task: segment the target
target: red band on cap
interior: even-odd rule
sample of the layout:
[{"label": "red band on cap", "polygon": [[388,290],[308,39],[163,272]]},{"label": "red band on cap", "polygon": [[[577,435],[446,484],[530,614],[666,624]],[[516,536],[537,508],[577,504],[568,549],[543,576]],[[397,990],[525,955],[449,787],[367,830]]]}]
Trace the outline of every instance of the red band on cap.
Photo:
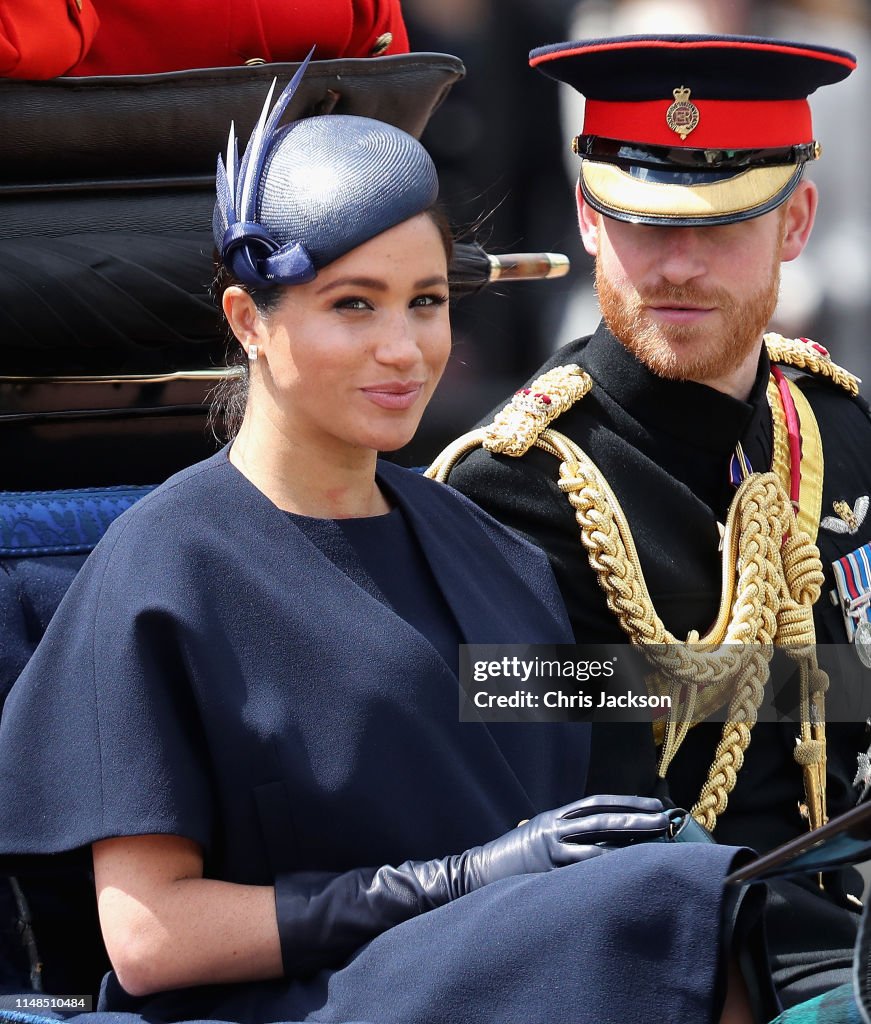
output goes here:
[{"label": "red band on cap", "polygon": [[689,149],[755,149],[778,148],[811,142],[813,137],[810,107],[805,99],[772,101],[752,100],[735,101],[694,99],[689,98],[699,111],[699,123],[684,139],[667,124],[666,114],[673,101],[669,99],[637,102],[614,102],[591,100],[586,101],[583,134],[642,144],[675,148],[683,146]]}]

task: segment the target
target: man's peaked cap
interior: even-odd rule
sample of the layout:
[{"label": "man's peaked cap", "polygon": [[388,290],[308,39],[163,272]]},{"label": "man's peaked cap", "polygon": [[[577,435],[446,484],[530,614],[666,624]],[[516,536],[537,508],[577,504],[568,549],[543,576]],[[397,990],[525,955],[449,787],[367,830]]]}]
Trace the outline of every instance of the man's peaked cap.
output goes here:
[{"label": "man's peaked cap", "polygon": [[580,188],[587,202],[602,213],[625,221],[687,225],[719,224],[747,219],[765,213],[783,203],[798,185],[805,163],[820,154],[814,138],[808,96],[821,86],[841,81],[856,67],[855,57],[845,51],[809,44],[746,36],[639,35],[560,43],[532,50],[530,65],[578,90],[586,99],[584,125],[574,144],[581,159]]}]

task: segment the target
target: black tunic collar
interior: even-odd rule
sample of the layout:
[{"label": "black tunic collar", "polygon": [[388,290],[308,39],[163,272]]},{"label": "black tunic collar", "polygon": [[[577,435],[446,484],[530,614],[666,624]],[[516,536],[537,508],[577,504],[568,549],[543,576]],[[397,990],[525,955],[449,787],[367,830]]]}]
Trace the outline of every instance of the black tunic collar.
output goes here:
[{"label": "black tunic collar", "polygon": [[[661,432],[714,455],[729,456],[738,441],[759,437],[768,433],[770,418],[766,398],[766,391],[770,369],[767,354],[763,348],[753,389],[747,401],[739,400],[700,383],[664,379],[652,373],[601,323],[582,350],[581,361],[596,383],[634,420],[657,433]],[[753,467],[762,470],[769,468],[765,465]]]}]

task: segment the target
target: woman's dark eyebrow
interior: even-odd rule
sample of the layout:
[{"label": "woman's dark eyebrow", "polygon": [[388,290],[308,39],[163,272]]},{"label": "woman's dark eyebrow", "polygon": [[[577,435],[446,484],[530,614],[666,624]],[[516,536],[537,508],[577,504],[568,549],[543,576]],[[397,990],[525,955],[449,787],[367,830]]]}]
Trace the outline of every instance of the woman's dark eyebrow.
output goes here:
[{"label": "woman's dark eyebrow", "polygon": [[348,287],[357,287],[370,289],[380,291],[387,291],[387,284],[382,280],[360,276],[346,277],[336,279],[323,286],[317,290],[317,294],[322,294],[339,288]]},{"label": "woman's dark eyebrow", "polygon": [[415,289],[424,289],[439,286],[448,287],[448,279],[443,275],[436,275],[420,280],[415,283]]},{"label": "woman's dark eyebrow", "polygon": [[[383,292],[387,290],[388,286],[383,280],[360,276],[337,278],[317,290],[316,294],[323,294],[340,288],[351,287],[364,288]],[[424,289],[436,286],[448,286],[447,278],[443,275],[436,275],[417,281],[414,285],[414,289]]]}]

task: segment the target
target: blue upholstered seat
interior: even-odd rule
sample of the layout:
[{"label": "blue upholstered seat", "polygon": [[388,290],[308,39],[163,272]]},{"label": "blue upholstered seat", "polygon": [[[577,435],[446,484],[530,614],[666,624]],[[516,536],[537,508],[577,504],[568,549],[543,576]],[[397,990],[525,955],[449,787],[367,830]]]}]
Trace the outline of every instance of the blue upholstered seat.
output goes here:
[{"label": "blue upholstered seat", "polygon": [[147,486],[29,492],[0,492],[0,658],[0,708],[9,689],[33,652],[59,602],[85,558],[114,519],[150,490]]},{"label": "blue upholstered seat", "polygon": [[120,486],[69,490],[18,492],[0,492],[0,558],[10,558],[87,553],[94,547],[112,521],[152,488],[148,486]]},{"label": "blue upholstered seat", "polygon": [[[34,492],[0,492],[0,711],[11,686],[34,651],[60,601],[87,556],[113,520],[152,488],[145,486]],[[86,993],[104,968],[104,956],[98,934],[92,886],[86,863],[81,861],[58,863],[55,873],[28,875],[26,866],[18,870],[19,898],[24,898],[33,917],[36,946],[47,979],[55,978],[54,991],[78,992],[80,987],[66,988],[78,979],[88,979]],[[8,875],[0,874],[0,993],[27,990],[32,962],[18,935],[22,915]],[[58,950],[73,946],[75,954],[61,956]],[[51,742],[51,737],[34,737],[34,742]]]}]

